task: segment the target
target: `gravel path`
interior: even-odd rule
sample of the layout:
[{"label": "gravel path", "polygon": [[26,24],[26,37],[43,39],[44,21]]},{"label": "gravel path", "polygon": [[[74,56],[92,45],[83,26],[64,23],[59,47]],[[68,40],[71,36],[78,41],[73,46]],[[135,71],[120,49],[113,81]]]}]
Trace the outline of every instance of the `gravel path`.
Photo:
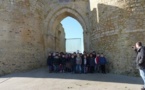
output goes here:
[{"label": "gravel path", "polygon": [[80,74],[62,73],[48,73],[47,69],[45,68],[41,68],[43,69],[39,69],[27,72],[21,73],[17,73],[8,75],[1,77],[0,78],[0,90],[140,90],[140,89],[142,86],[142,82],[141,78],[124,76],[123,75],[105,74]]}]

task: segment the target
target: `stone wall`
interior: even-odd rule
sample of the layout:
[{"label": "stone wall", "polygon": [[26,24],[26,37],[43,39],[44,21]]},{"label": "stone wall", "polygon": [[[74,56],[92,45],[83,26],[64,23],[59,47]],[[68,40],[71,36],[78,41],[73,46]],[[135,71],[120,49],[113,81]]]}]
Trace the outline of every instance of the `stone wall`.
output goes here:
[{"label": "stone wall", "polygon": [[[41,66],[46,66],[46,59],[49,51],[65,51],[65,34],[62,25],[60,24],[61,20],[68,16],[70,16],[78,20],[82,25],[85,31],[88,29],[89,25],[89,21],[87,16],[89,11],[89,4],[88,0],[81,0],[77,1],[71,0],[1,0],[0,3],[0,56],[0,75],[16,72],[30,70],[36,68],[43,67]],[[89,51],[89,44],[86,44],[86,46]],[[87,34],[87,38],[86,40],[90,39],[89,38]]]},{"label": "stone wall", "polygon": [[66,42],[65,35],[64,28],[63,28],[61,23],[57,26],[56,33],[55,31],[56,35],[55,33],[56,39],[55,44],[56,52],[65,52],[66,51],[65,48],[65,40]]},{"label": "stone wall", "polygon": [[44,47],[43,28],[42,22],[43,20],[43,6],[41,6],[41,2],[36,2],[36,0],[1,0],[0,3],[0,48],[0,75],[6,74],[14,72],[23,71],[32,69],[44,66],[46,61],[45,56]]},{"label": "stone wall", "polygon": [[110,72],[116,73],[127,74],[135,74],[137,70],[134,69],[134,62],[135,54],[130,47],[137,41],[142,41],[144,45],[145,39],[144,40],[145,30],[145,0],[1,0],[0,3],[0,63],[0,75],[6,74],[14,72],[29,70],[34,68],[38,68],[46,65],[46,60],[48,52],[53,51],[65,51],[65,37],[64,39],[65,34],[62,26],[60,23],[65,17],[69,16],[79,21],[83,28],[84,32],[84,41],[85,51],[89,51],[96,50],[97,52],[104,53],[108,59]]},{"label": "stone wall", "polygon": [[145,1],[143,0],[99,0],[96,3],[97,8],[96,9],[94,5],[94,10],[96,10],[96,12],[93,11],[92,10],[90,15],[92,15],[97,12],[96,16],[95,16],[91,19],[92,21],[92,23],[96,23],[96,24],[97,25],[92,27],[94,28],[91,35],[91,47],[96,49],[98,51],[96,52],[104,53],[106,56],[108,60],[109,64],[109,70],[114,73],[129,74],[136,74],[136,71],[134,63],[135,58],[135,54],[132,49],[131,47],[138,41],[142,41],[145,46],[145,37],[144,39],[145,33]]},{"label": "stone wall", "polygon": [[[52,41],[54,41],[54,39],[53,34],[54,34],[57,27],[63,19],[67,17],[68,16],[69,16],[79,21],[82,26],[84,30],[85,44],[85,48],[88,52],[89,50],[89,45],[88,41],[89,39],[89,35],[86,35],[86,31],[87,33],[90,29],[90,24],[88,16],[89,16],[89,9],[90,11],[89,4],[89,0],[47,0],[46,4],[47,3],[52,3],[48,6],[49,5],[45,5],[46,9],[45,7],[45,22],[44,20],[45,26],[45,33],[46,35],[45,40],[47,41],[49,39],[51,40],[52,38]],[[45,43],[46,49],[47,51],[45,52],[52,51],[56,51],[54,46],[50,47],[49,46],[49,42],[47,42]],[[53,42],[51,42],[53,43],[55,42]]]}]

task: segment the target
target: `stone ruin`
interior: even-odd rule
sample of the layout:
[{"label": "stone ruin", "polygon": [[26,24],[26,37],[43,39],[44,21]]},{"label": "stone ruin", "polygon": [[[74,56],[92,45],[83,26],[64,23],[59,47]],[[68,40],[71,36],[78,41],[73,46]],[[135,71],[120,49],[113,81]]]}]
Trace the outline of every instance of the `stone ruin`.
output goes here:
[{"label": "stone ruin", "polygon": [[46,61],[48,52],[53,51],[65,51],[65,33],[63,28],[60,22],[66,17],[69,16],[79,21],[83,28],[84,42],[84,47],[85,51],[89,52],[95,50],[97,52],[104,53],[108,60],[108,64],[107,69],[113,73],[131,75],[135,75],[137,71],[134,64],[135,58],[135,54],[131,47],[138,41],[142,41],[145,45],[145,0],[0,0],[0,75],[9,74],[9,73],[18,72],[29,70],[41,67],[46,66]]}]

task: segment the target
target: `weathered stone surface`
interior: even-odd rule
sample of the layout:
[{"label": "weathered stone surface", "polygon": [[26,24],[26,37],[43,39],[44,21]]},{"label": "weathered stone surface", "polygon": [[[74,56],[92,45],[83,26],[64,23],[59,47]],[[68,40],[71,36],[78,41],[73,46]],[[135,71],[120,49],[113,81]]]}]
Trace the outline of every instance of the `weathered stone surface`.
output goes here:
[{"label": "weathered stone surface", "polygon": [[[95,26],[93,26],[94,30],[91,34],[91,45],[92,49],[98,50],[96,51],[98,52],[104,52],[109,61],[110,66],[109,68],[111,72],[125,74],[135,74],[137,70],[135,69],[134,65],[135,55],[131,47],[138,41],[142,41],[144,45],[145,39],[144,40],[145,31],[145,7],[145,1],[143,0],[98,0],[96,3],[97,7],[93,6],[97,10],[97,18],[96,15],[93,19],[92,17],[90,18],[94,24],[97,20],[98,21],[95,28]],[[92,14],[96,13],[92,11]]]},{"label": "weathered stone surface", "polygon": [[135,74],[137,70],[135,70],[134,63],[134,59],[135,55],[131,48],[132,44],[133,46],[136,41],[142,41],[145,45],[145,38],[144,40],[145,30],[145,0],[1,0],[0,3],[0,63],[0,75],[14,72],[27,70],[40,67],[46,65],[46,60],[48,52],[53,51],[65,51],[65,40],[64,35],[65,37],[64,29],[60,23],[65,17],[70,16],[74,18],[79,21],[82,26],[84,30],[84,42],[85,50],[88,51],[96,50],[96,51],[101,53],[104,52],[109,62],[109,68],[111,72],[125,74]]},{"label": "weathered stone surface", "polygon": [[[71,0],[1,0],[0,3],[0,56],[0,75],[6,74],[14,72],[23,71],[35,68],[38,68],[46,65],[46,60],[48,52],[53,51],[65,51],[65,35],[64,30],[61,24],[60,25],[61,20],[68,16],[70,16],[78,20],[82,25],[84,30],[87,31],[88,28],[89,30],[89,22],[86,13],[90,12],[89,11],[89,2],[86,0],[81,0],[77,1]],[[86,44],[87,49],[89,49],[88,46],[90,44]],[[85,40],[87,40],[90,38],[87,36],[88,39]]]}]

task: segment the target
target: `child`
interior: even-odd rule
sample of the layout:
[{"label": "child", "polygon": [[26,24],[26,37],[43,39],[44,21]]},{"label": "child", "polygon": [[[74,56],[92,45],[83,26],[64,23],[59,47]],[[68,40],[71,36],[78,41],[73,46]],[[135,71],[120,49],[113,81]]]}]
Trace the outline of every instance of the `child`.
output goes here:
[{"label": "child", "polygon": [[82,60],[79,54],[77,54],[76,61],[76,72],[81,73],[82,67],[81,69]]},{"label": "child", "polygon": [[49,73],[51,73],[53,70],[53,57],[51,53],[49,53],[47,60],[47,64],[49,69]]},{"label": "child", "polygon": [[90,73],[94,73],[94,70],[95,62],[94,58],[92,54],[91,53],[89,59],[90,69]]},{"label": "child", "polygon": [[107,62],[105,57],[104,56],[102,52],[100,59],[101,71],[101,72],[105,74],[106,73],[106,69],[105,66]]},{"label": "child", "polygon": [[100,66],[99,62],[100,58],[100,54],[98,52],[95,59],[95,70],[97,73],[100,72]]},{"label": "child", "polygon": [[59,67],[60,63],[58,62],[60,62],[59,57],[59,55],[57,54],[55,55],[54,56],[53,62],[54,72],[59,72]]},{"label": "child", "polygon": [[83,68],[85,74],[86,73],[88,72],[87,62],[88,64],[87,56],[85,54],[83,60],[83,64],[84,68],[83,66],[84,70]]},{"label": "child", "polygon": [[75,57],[72,53],[71,57],[70,62],[71,60],[71,72],[73,73],[77,72],[75,71],[76,59]]}]

